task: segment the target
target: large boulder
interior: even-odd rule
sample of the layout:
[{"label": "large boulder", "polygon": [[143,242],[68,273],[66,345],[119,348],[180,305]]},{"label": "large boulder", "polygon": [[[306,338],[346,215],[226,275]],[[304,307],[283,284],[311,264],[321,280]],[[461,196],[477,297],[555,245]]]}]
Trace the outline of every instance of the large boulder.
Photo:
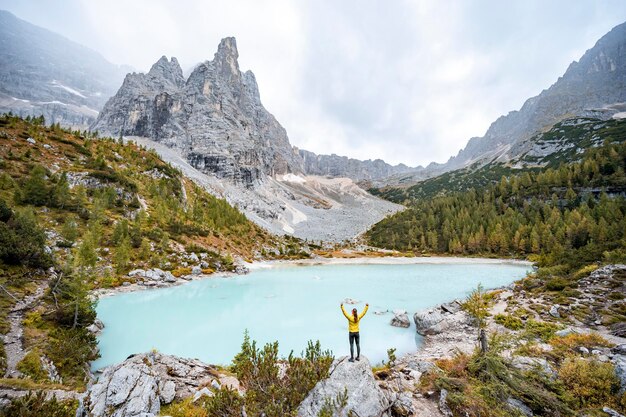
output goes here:
[{"label": "large boulder", "polygon": [[626,356],[620,355],[615,355],[612,361],[615,367],[615,371],[618,378],[620,382],[620,393],[626,392]]},{"label": "large boulder", "polygon": [[430,310],[414,313],[414,321],[416,325],[416,329],[418,333],[424,336],[429,335],[433,335],[441,333],[447,326],[444,316],[439,309],[434,310]]},{"label": "large boulder", "polygon": [[91,386],[86,394],[83,407],[87,417],[150,417],[159,415],[161,405],[170,403],[175,399],[181,399],[193,396],[204,386],[226,383],[236,389],[239,385],[231,381],[225,382],[230,378],[219,374],[215,368],[196,360],[185,359],[158,353],[147,353],[133,356],[121,363],[106,368],[95,384]]},{"label": "large boulder", "polygon": [[376,383],[368,359],[362,356],[361,361],[349,362],[347,357],[336,359],[331,366],[329,378],[319,381],[300,405],[298,411],[298,417],[317,417],[320,411],[331,402],[337,403],[342,396],[347,395],[344,407],[337,405],[332,412],[333,416],[344,417],[351,415],[357,415],[361,417],[379,417],[388,415],[391,405],[390,401]]},{"label": "large boulder", "polygon": [[406,311],[402,310],[395,310],[394,312],[394,316],[392,319],[390,324],[393,326],[398,327],[406,328],[410,327],[410,321]]}]

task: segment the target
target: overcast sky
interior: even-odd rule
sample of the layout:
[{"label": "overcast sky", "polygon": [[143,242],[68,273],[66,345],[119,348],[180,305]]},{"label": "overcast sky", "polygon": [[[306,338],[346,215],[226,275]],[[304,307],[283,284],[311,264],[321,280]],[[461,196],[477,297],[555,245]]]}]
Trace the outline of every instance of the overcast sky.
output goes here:
[{"label": "overcast sky", "polygon": [[471,1],[335,0],[231,0],[219,1],[197,0],[37,0],[0,0],[0,9],[7,9],[21,18],[54,31],[98,51],[114,64],[127,64],[145,72],[161,55],[176,56],[185,70],[213,56],[221,37],[236,36],[242,69],[255,72],[264,105],[287,130],[293,145],[319,153],[335,153],[361,159],[380,158],[392,163],[426,164],[432,161],[443,162],[463,147],[471,136],[481,136],[497,117],[519,108],[525,100],[551,85],[564,71],[612,27],[626,21],[626,1],[622,0],[475,0]]}]

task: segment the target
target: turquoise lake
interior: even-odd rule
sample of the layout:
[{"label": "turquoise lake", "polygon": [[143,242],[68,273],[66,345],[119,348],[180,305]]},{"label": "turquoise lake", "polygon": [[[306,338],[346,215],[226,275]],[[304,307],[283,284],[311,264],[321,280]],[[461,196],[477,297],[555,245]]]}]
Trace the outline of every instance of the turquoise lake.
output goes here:
[{"label": "turquoise lake", "polygon": [[[100,358],[91,365],[94,370],[123,360],[131,354],[155,349],[164,353],[199,359],[207,363],[227,365],[240,348],[245,329],[260,344],[278,340],[282,354],[288,355],[291,350],[299,354],[306,346],[308,340],[320,340],[323,348],[332,350],[335,356],[349,354],[347,323],[338,305],[347,297],[359,301],[355,306],[360,312],[367,301],[371,308],[360,324],[362,353],[376,363],[386,358],[388,348],[395,347],[399,355],[415,350],[422,338],[416,334],[412,317],[413,313],[456,298],[463,298],[481,282],[487,289],[503,286],[523,277],[531,270],[531,266],[517,263],[498,263],[474,259],[458,260],[449,263],[385,264],[340,264],[296,266],[292,265],[253,270],[249,275],[230,277],[216,276],[174,287],[119,294],[100,299],[97,308],[98,317],[104,322],[105,328],[99,338]],[[392,327],[389,323],[395,309],[406,309],[411,319],[411,328],[405,329]],[[373,312],[389,310],[387,314],[377,315]]]}]

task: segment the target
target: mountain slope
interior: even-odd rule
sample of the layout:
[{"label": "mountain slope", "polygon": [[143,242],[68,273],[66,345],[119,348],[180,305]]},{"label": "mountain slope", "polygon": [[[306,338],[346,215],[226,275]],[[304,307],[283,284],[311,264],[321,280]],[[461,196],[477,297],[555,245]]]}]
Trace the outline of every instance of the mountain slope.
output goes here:
[{"label": "mountain slope", "polygon": [[110,63],[96,52],[73,42],[57,34],[24,21],[5,11],[0,11],[0,112],[11,112],[23,116],[36,116],[43,115],[48,123],[60,123],[65,126],[71,126],[85,128],[96,119],[98,112],[122,80],[126,70]]},{"label": "mountain slope", "polygon": [[477,164],[482,165],[496,159],[506,161],[519,157],[527,141],[535,134],[547,130],[556,123],[568,118],[579,117],[587,117],[607,119],[626,110],[626,22],[614,28],[604,36],[576,62],[571,63],[565,73],[552,86],[526,101],[521,109],[500,117],[491,125],[483,137],[475,137],[470,139],[464,149],[443,164],[431,163],[425,168],[417,168],[413,173],[395,176],[378,185],[399,185],[412,183],[447,172]]}]

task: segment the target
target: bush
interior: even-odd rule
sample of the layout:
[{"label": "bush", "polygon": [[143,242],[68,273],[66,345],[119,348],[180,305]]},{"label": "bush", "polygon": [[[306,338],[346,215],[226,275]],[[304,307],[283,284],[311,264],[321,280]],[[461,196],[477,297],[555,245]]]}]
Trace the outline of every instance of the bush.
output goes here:
[{"label": "bush", "polygon": [[494,318],[495,322],[502,325],[508,329],[513,330],[518,330],[523,329],[524,325],[521,319],[517,317],[511,315],[505,314],[497,314]]},{"label": "bush", "polygon": [[597,333],[579,334],[573,333],[575,334],[570,334],[563,337],[553,337],[549,342],[552,346],[554,350],[554,354],[558,357],[562,357],[563,355],[570,354],[578,347],[584,347],[590,350],[596,347],[611,347],[614,345]]},{"label": "bush", "polygon": [[600,407],[608,404],[612,404],[614,399],[611,394],[619,385],[619,380],[616,375],[614,366],[609,363],[603,363],[595,360],[591,360],[580,358],[568,358],[564,362],[559,370],[559,377],[563,383],[568,393],[568,401],[577,408],[588,407]]},{"label": "bush", "polygon": [[550,291],[561,291],[563,290],[571,284],[565,279],[557,277],[558,278],[553,278],[547,281],[546,285],[546,289]]},{"label": "bush", "polygon": [[0,259],[8,264],[19,265],[25,265],[44,268],[50,266],[51,262],[50,256],[46,252],[45,244],[46,240],[46,236],[44,232],[37,224],[35,216],[31,211],[27,210],[14,212],[12,211],[3,210],[2,217],[6,221],[0,221]]},{"label": "bush", "polygon": [[45,392],[41,391],[36,394],[29,393],[23,397],[15,399],[5,408],[0,413],[0,417],[75,417],[79,401],[73,400],[58,401],[54,396],[51,400],[46,400],[46,396]]},{"label": "bush", "polygon": [[524,333],[527,338],[538,338],[545,342],[549,340],[555,335],[556,331],[560,330],[562,326],[555,324],[547,322],[540,322],[533,320],[528,320],[526,324]]},{"label": "bush", "polygon": [[[165,415],[173,417],[208,417],[209,415],[204,404],[206,397],[201,397],[201,399],[194,403],[191,397],[190,397],[182,401],[172,403],[161,408],[161,415]],[[216,413],[215,415],[220,415]]]},{"label": "bush", "polygon": [[182,276],[191,274],[192,270],[190,267],[180,267],[171,271],[174,276],[178,278]]},{"label": "bush", "polygon": [[77,386],[82,386],[89,377],[87,363],[99,357],[96,347],[97,345],[95,336],[84,328],[66,329],[59,328],[54,330],[50,333],[47,351],[48,356],[54,363],[65,384],[73,384]]},{"label": "bush", "polygon": [[[246,410],[249,415],[259,415],[264,414],[268,417],[280,417],[292,414],[319,380],[326,378],[333,358],[330,352],[321,350],[320,343],[309,342],[307,348],[301,357],[295,357],[292,352],[286,360],[280,361],[278,355],[278,342],[268,343],[261,349],[257,348],[256,342],[251,341],[246,331],[241,352],[236,355],[233,361],[233,369],[246,391],[245,402]],[[286,371],[283,377],[279,376],[279,362],[286,362]],[[224,396],[230,395],[223,392]]]},{"label": "bush", "polygon": [[22,359],[17,365],[17,370],[30,378],[36,382],[43,382],[48,381],[48,376],[45,370],[43,369],[41,361],[41,352],[37,349],[33,349],[25,355]]}]

